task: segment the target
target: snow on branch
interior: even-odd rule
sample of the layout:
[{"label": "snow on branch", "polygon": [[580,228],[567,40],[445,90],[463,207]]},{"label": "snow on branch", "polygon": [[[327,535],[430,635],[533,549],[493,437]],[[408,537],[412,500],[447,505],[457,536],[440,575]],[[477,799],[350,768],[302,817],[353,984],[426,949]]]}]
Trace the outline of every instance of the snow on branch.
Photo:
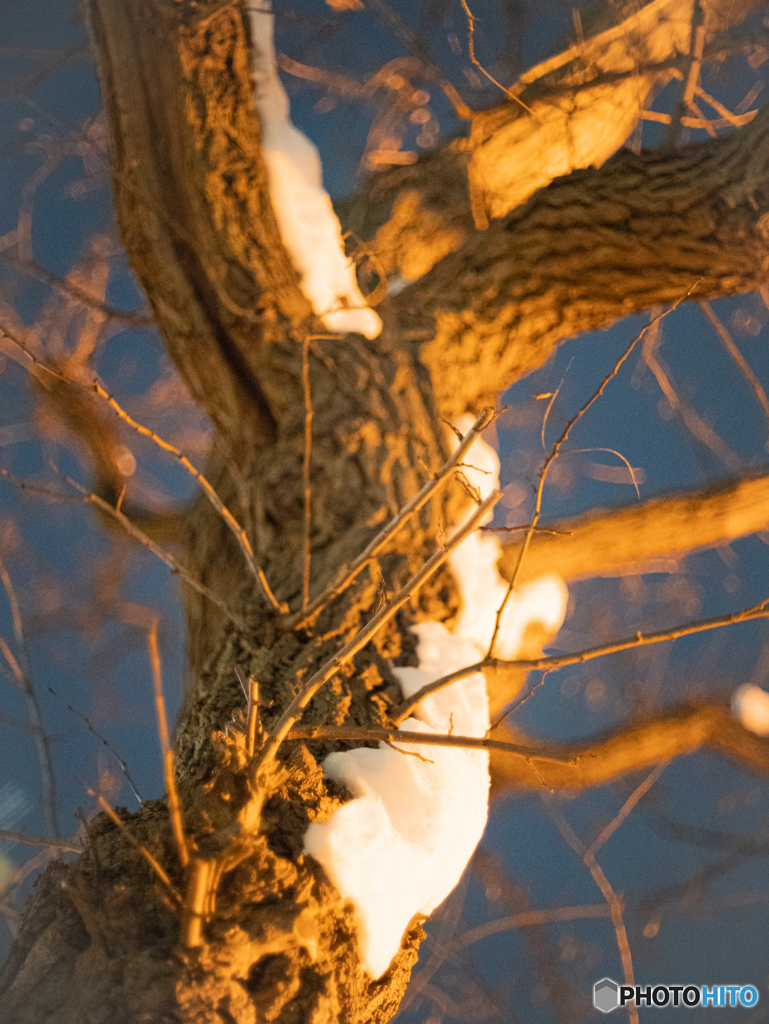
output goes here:
[{"label": "snow on branch", "polygon": [[302,290],[327,328],[341,333],[356,332],[370,338],[378,337],[382,326],[379,315],[366,304],[357,284],[354,266],[345,254],[340,226],[329,197],[322,184],[322,166],[316,146],[290,121],[289,100],[278,77],[273,40],[273,17],[269,0],[254,0],[249,6],[253,47],[257,105],[261,121],[263,150],[269,181],[271,201],[283,242],[300,277]]}]

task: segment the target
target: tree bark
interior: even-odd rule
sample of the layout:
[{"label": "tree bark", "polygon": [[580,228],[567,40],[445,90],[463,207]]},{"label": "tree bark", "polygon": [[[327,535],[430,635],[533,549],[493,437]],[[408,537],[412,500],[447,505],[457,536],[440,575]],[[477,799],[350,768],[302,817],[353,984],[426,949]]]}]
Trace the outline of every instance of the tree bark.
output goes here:
[{"label": "tree bark", "polygon": [[423,278],[397,295],[394,302],[405,330],[426,332],[421,357],[432,373],[439,403],[454,413],[486,403],[489,397],[544,363],[558,343],[581,332],[603,327],[626,315],[676,301],[693,289],[695,299],[729,295],[757,289],[767,280],[769,256],[766,212],[769,208],[769,111],[764,110],[743,131],[708,142],[694,144],[672,151],[622,152],[600,169],[579,171],[554,181],[525,204],[483,232],[474,232],[458,250],[446,256]]},{"label": "tree bark", "polygon": [[[201,498],[190,515],[187,566],[250,624],[244,632],[198,595],[187,598],[191,677],[174,747],[190,867],[183,868],[164,801],[151,801],[135,814],[99,815],[90,828],[89,848],[75,864],[53,867],[41,881],[0,982],[0,1020],[20,1024],[207,1022],[303,1024],[388,1020],[396,1010],[420,946],[421,925],[414,919],[390,968],[378,981],[367,976],[359,957],[353,912],[301,846],[307,825],[327,818],[347,795],[324,779],[319,763],[333,745],[287,741],[276,764],[258,776],[244,749],[241,689],[234,668],[259,679],[262,728],[271,730],[301,685],[371,617],[380,599],[378,578],[364,576],[302,629],[290,629],[265,598],[222,518]],[[731,294],[765,281],[769,117],[762,115],[736,136],[670,153],[619,156],[603,168],[560,179],[483,232],[474,230],[462,156],[448,149],[426,159],[458,189],[460,230],[429,273],[386,303],[381,338],[308,341],[313,417],[311,594],[318,593],[440,466],[448,450],[443,418],[478,409],[511,381],[539,365],[562,339],[625,314],[679,298],[699,279],[697,296]],[[215,0],[86,0],[111,129],[115,204],[130,263],[147,294],[171,357],[216,430],[207,476],[252,540],[255,556],[279,601],[297,610],[302,594],[304,419],[301,354],[308,335],[322,334],[281,241],[269,198],[254,99],[246,3]],[[412,622],[427,618],[450,623],[459,605],[451,575],[442,570],[311,703],[303,722],[389,726],[401,695],[390,666],[415,664]],[[464,495],[452,490],[404,527],[379,561],[387,590],[394,591],[426,561]],[[393,208],[392,235],[407,223],[404,194]],[[596,780],[625,769],[612,753]]]}]

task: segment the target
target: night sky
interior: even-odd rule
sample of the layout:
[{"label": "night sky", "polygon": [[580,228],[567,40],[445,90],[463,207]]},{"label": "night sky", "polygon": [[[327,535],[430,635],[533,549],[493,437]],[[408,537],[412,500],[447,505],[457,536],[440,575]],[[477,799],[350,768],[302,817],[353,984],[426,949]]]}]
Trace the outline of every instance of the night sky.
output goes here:
[{"label": "night sky", "polygon": [[[626,901],[626,919],[637,979],[650,982],[753,983],[767,999],[766,854],[740,855],[736,836],[768,837],[769,786],[722,760],[699,753],[676,761],[599,855],[602,868]],[[125,758],[143,798],[161,796],[163,784],[143,631],[129,617],[109,617],[95,633],[61,610],[93,608],[92,565],[111,548],[87,509],[25,496],[0,481],[0,552],[17,589],[27,628],[30,661],[52,745],[62,835],[74,835],[76,807],[92,808],[85,791],[116,765],[70,704]],[[112,213],[98,85],[76,4],[63,0],[4,0],[0,60],[0,254],[18,255],[10,239],[24,205],[31,202],[33,259],[55,274],[66,275],[98,234],[112,246],[107,302],[126,311],[144,307],[120,249]],[[681,396],[697,409],[735,455],[731,468],[694,440],[671,410],[638,349],[588,417],[580,422],[545,494],[545,520],[636,502],[635,492],[612,448],[637,468],[641,499],[766,467],[768,425],[755,398],[697,305],[692,302],[663,321],[661,354]],[[628,717],[642,698],[659,709],[704,695],[728,694],[743,681],[767,684],[766,625],[759,621],[558,672],[516,713],[519,726],[535,735],[562,740],[593,736]],[[577,650],[615,637],[743,608],[767,596],[769,534],[687,558],[678,572],[572,584],[569,619],[549,650]],[[554,359],[501,397],[512,408],[500,420],[499,445],[506,498],[499,522],[526,523],[543,451],[541,393],[561,389],[546,426],[547,446],[598,384],[649,317],[639,315],[562,345]],[[587,871],[561,838],[546,808],[553,799],[583,838],[596,834],[643,776],[634,776],[572,800],[540,794],[494,806],[483,845],[521,884],[533,909],[603,902]],[[402,44],[366,11],[339,15],[319,0],[279,0],[277,48],[296,60],[362,79],[403,53]],[[327,187],[336,200],[353,192],[376,101],[356,104],[286,75],[294,120],[320,148]],[[0,465],[24,478],[50,476],[51,464],[87,484],[87,462],[51,433],[42,442],[24,368],[5,358],[0,375]],[[521,931],[504,931],[470,947],[448,968],[498,987],[507,1018],[545,1024],[556,1018]],[[4,675],[0,682],[0,827],[44,833],[37,761],[21,694]],[[478,56],[507,81],[572,40],[571,3],[523,4],[515,47],[500,54],[501,26],[479,0],[475,5]],[[121,564],[120,608],[140,606],[161,612],[164,683],[172,714],[183,691],[184,629],[179,594],[165,567],[138,547]],[[589,987],[604,974],[622,980],[612,926],[602,919],[551,926],[548,941],[588,1020]],[[98,370],[130,408],[173,374],[158,337],[150,328],[117,330],[101,349]],[[450,14],[425,27],[436,59],[472,107],[500,102],[494,87],[481,85],[466,56],[466,22],[458,1]],[[758,295],[719,301],[713,305],[764,386],[769,387],[769,311]],[[437,916],[420,959],[424,961],[464,900],[463,928],[510,912],[473,874]],[[172,461],[130,438],[147,492],[169,507],[187,502],[194,489]],[[0,262],[0,298],[28,325],[42,315],[50,288]],[[705,88],[734,107],[764,71],[736,58],[705,78]],[[430,107],[443,135],[462,130],[434,82],[413,82],[431,93]],[[203,464],[206,426],[185,406],[182,427],[198,439],[197,463]],[[441,1012],[427,1000],[416,1000],[401,1019],[415,1024]],[[0,842],[0,851],[19,866],[32,849]],[[57,595],[55,628],[40,603],[41,588]],[[677,840],[670,822],[702,828],[700,839]],[[709,882],[706,870],[732,852],[733,868]],[[0,592],[0,635],[13,636],[10,611]],[[30,180],[53,159],[58,161],[30,197]],[[415,2],[394,4],[416,29]],[[659,142],[659,125],[645,126],[644,146]],[[732,1014],[745,1021],[761,1020],[760,1008]],[[125,784],[112,801],[134,807]],[[659,1024],[674,1019],[674,1010],[655,1010]],[[665,92],[655,99],[655,110],[671,109]],[[0,954],[11,937],[0,922]],[[417,149],[414,130],[403,146]]]}]

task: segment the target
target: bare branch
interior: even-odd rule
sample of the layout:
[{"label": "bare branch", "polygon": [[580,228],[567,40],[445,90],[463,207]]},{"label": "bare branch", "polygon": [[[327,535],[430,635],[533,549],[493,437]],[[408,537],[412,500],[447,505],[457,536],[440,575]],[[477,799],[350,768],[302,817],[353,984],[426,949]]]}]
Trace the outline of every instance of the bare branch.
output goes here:
[{"label": "bare branch", "polygon": [[309,602],[309,593],[311,558],[311,471],[312,425],[313,412],[309,370],[309,353],[310,335],[302,341],[302,378],[305,412],[305,439],[303,470],[303,493],[304,503],[303,532],[303,569],[301,614],[306,615]]},{"label": "bare branch", "polygon": [[94,374],[93,383],[88,384],[72,379],[34,354],[15,334],[0,324],[0,332],[36,366],[63,382],[96,395],[110,406],[120,419],[140,435],[149,439],[159,448],[173,455],[190,475],[198,482],[206,497],[222,518],[233,534],[255,579],[259,582],[262,591],[275,611],[284,612],[289,609],[277,601],[267,581],[263,571],[255,562],[252,546],[245,531],[226,506],[204,475],[200,473],[183,452],[172,444],[162,439],[156,432],[134,420],[122,407]]},{"label": "bare branch", "polygon": [[74,283],[51,272],[35,263],[19,260],[6,253],[0,253],[0,262],[28,274],[49,285],[55,290],[70,298],[74,298],[85,306],[103,314],[108,318],[120,321],[136,327],[154,327],[154,319],[151,315],[116,309],[87,292]]},{"label": "bare branch", "polygon": [[74,852],[80,854],[83,852],[83,847],[73,842],[56,838],[46,837],[35,837],[29,836],[24,833],[11,830],[0,829],[0,839],[15,842],[24,843],[29,845],[56,848],[69,852]]},{"label": "bare branch", "polygon": [[[591,876],[603,895],[609,909],[623,968],[624,979],[627,986],[635,986],[633,962],[623,915],[623,903],[606,876],[603,870],[597,862],[592,848],[587,848],[574,831],[560,807],[551,802],[548,809],[561,834],[577,855],[581,857]],[[627,1005],[630,1024],[638,1024],[639,1017],[635,1003],[631,1000]]]},{"label": "bare branch", "polygon": [[101,808],[117,826],[121,832],[131,844],[144,858],[161,881],[166,887],[178,902],[180,897],[170,880],[168,874],[148,849],[135,838],[125,824],[105,799],[100,795],[89,789],[88,794],[96,798]]},{"label": "bare branch", "polygon": [[[530,557],[522,572],[522,581],[550,572],[559,572],[566,580],[602,576],[612,576],[648,571],[666,561],[668,571],[672,571],[677,561],[691,552],[727,543],[744,536],[769,528],[769,474],[742,477],[696,490],[670,494],[617,510],[597,510],[576,518],[548,523],[558,534],[537,533],[530,542]],[[519,556],[521,540],[504,543],[499,569],[509,579]]]},{"label": "bare branch", "polygon": [[639,632],[632,637],[572,654],[548,656],[536,659],[506,661],[489,657],[427,684],[392,711],[394,719],[399,722],[406,718],[421,701],[431,694],[453,683],[487,669],[503,674],[508,673],[518,685],[521,671],[543,670],[548,672],[629,649],[666,641],[725,626],[756,619],[769,617],[769,598],[758,604],[734,613],[706,620],[702,620],[671,629],[645,634]]},{"label": "bare branch", "polygon": [[163,759],[164,773],[170,818],[181,865],[186,868],[191,860],[184,829],[180,802],[175,780],[173,751],[171,747],[163,691],[160,656],[157,637],[158,620],[154,619],[148,631],[147,640],[152,673],[154,696],[158,722],[158,731]]},{"label": "bare branch", "polygon": [[516,755],[526,761],[539,760],[551,761],[554,757],[557,764],[573,766],[579,763],[573,755],[553,755],[538,748],[492,739],[418,732],[405,730],[348,726],[294,726],[288,734],[286,739],[319,740],[328,740],[344,742],[357,741],[380,741],[390,744],[400,743],[496,751],[500,753]]},{"label": "bare branch", "polygon": [[747,127],[727,136],[670,151],[622,152],[602,168],[580,171],[556,180],[502,220],[492,222],[487,231],[469,235],[460,248],[441,259],[427,275],[392,298],[403,330],[434,330],[422,347],[422,358],[431,370],[443,413],[451,417],[488,401],[488,396],[541,365],[562,339],[608,324],[621,317],[675,301],[701,277],[697,297],[708,298],[755,290],[764,283],[767,252],[762,206],[754,209],[750,201],[769,181],[769,108],[764,108]]},{"label": "bare branch", "polygon": [[[519,552],[518,558],[505,595],[497,611],[492,635],[487,654],[487,659],[492,657],[505,608],[518,582],[524,561],[541,516],[544,488],[550,468],[560,455],[561,448],[568,440],[571,430],[601,396],[609,383],[616,375],[633,350],[638,341],[642,339],[645,333],[665,317],[674,311],[677,307],[693,290],[696,284],[666,311],[657,315],[634,337],[597,388],[567,423],[541,467],[536,494],[535,507],[530,526]],[[555,398],[555,394],[547,409],[549,413]],[[544,444],[544,433],[545,427],[543,422],[542,435]]]},{"label": "bare branch", "polygon": [[708,302],[703,300],[699,303],[701,308],[728,352],[753,391],[767,421],[769,423],[769,400],[763,387],[747,361],[738,348],[726,328]]},{"label": "bare branch", "polygon": [[52,834],[58,834],[56,806],[56,789],[49,742],[43,726],[38,698],[28,659],[20,609],[14,586],[5,565],[0,559],[0,577],[10,605],[14,632],[21,660],[21,665],[13,655],[5,640],[0,637],[0,647],[12,673],[24,696],[37,750],[41,776],[43,796],[43,807],[47,827]]},{"label": "bare branch", "polygon": [[4,469],[0,469],[0,477],[14,484],[22,490],[58,500],[91,503],[113,519],[131,536],[147,548],[162,561],[188,586],[218,607],[232,623],[245,632],[250,629],[244,619],[231,610],[227,604],[216,594],[203,584],[169,553],[157,544],[134,524],[119,510],[94,493],[89,493],[73,480],[66,480],[81,492],[73,495],[21,479]]},{"label": "bare branch", "polygon": [[[726,756],[742,767],[763,775],[769,774],[769,741],[748,731],[733,717],[727,704],[714,703],[668,712],[645,721],[626,724],[590,742],[567,747],[550,746],[551,753],[578,756],[593,755],[574,767],[538,763],[538,769],[546,785],[554,790],[563,789],[576,790],[603,784],[630,772],[651,768],[663,761],[692,753],[703,747]],[[498,795],[511,791],[535,789],[541,785],[532,780],[530,771],[515,758],[498,758],[492,751],[491,767],[494,791]],[[513,741],[521,738],[504,726],[494,732]]]}]

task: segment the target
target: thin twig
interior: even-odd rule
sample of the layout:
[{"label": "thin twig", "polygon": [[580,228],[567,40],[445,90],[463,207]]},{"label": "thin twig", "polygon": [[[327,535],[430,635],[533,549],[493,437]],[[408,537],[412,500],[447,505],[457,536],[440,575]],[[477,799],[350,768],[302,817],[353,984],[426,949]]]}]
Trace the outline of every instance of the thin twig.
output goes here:
[{"label": "thin twig", "polygon": [[588,853],[594,856],[623,823],[640,800],[652,787],[660,777],[670,762],[666,760],[657,765],[651,773],[638,785],[627,799],[620,810],[588,848]]},{"label": "thin twig", "polygon": [[386,745],[390,749],[405,756],[412,756],[424,763],[432,764],[436,763],[434,761],[421,755],[417,752],[408,750],[404,750],[398,747],[390,740],[386,738],[382,740]]},{"label": "thin twig", "polygon": [[10,606],[14,632],[22,665],[14,657],[4,639],[0,639],[0,647],[17,683],[23,692],[35,741],[40,769],[43,794],[43,807],[48,831],[54,835],[59,835],[56,810],[56,790],[49,743],[42,722],[40,708],[27,654],[19,603],[10,577],[4,564],[0,560],[0,575]]},{"label": "thin twig", "polygon": [[163,758],[164,772],[170,818],[181,865],[186,868],[189,863],[189,852],[183,824],[180,802],[175,778],[173,753],[170,742],[163,690],[161,666],[157,634],[159,620],[155,617],[148,631],[148,648],[153,680],[154,697],[158,722],[158,732]]},{"label": "thin twig", "polygon": [[652,372],[671,408],[680,416],[691,435],[713,453],[729,469],[733,471],[740,468],[740,459],[699,414],[678,396],[662,361],[657,354],[658,334],[654,331],[643,345],[642,358]]},{"label": "thin twig", "polygon": [[[623,968],[625,984],[634,988],[635,982],[631,951],[623,917],[623,905],[591,851],[587,849],[574,831],[561,810],[556,804],[549,802],[551,815],[559,830],[566,841],[583,861],[590,872],[591,876],[604,897],[609,909]],[[634,1001],[627,1003],[630,1024],[639,1024],[638,1012]]]},{"label": "thin twig", "polygon": [[492,657],[495,643],[499,632],[503,613],[517,582],[535,530],[541,516],[544,487],[549,470],[559,455],[562,447],[568,439],[572,429],[603,393],[607,385],[617,374],[637,343],[652,326],[674,311],[680,303],[686,299],[699,284],[699,279],[667,310],[660,313],[649,321],[633,339],[597,388],[583,405],[568,422],[544,462],[540,471],[535,503],[535,508],[530,527],[522,546],[506,593],[497,611],[494,628],[486,657]]},{"label": "thin twig", "polygon": [[548,656],[536,659],[516,660],[507,660],[488,658],[446,675],[426,685],[398,706],[392,713],[395,721],[399,722],[410,715],[414,707],[427,697],[443,688],[486,669],[519,671],[554,670],[637,647],[671,640],[716,628],[756,619],[769,617],[769,597],[758,604],[734,613],[706,620],[697,621],[667,630],[645,634],[639,632],[634,636],[606,645],[601,645],[571,654]]},{"label": "thin twig", "polygon": [[510,916],[494,919],[472,928],[452,941],[449,948],[454,953],[491,935],[510,930],[528,927],[534,927],[556,922],[590,919],[598,919],[608,916],[610,910],[603,904],[570,906],[548,909],[525,911]]},{"label": "thin twig", "polygon": [[298,628],[306,624],[323,608],[346,589],[355,579],[362,569],[372,561],[413,515],[421,509],[457,467],[477,437],[493,421],[494,415],[491,407],[485,407],[473,426],[464,437],[457,448],[435,475],[421,489],[373,539],[351,564],[342,568],[338,579],[311,601],[301,614],[292,616],[285,620],[286,628]]},{"label": "thin twig", "polygon": [[231,622],[247,633],[249,628],[245,620],[232,611],[222,599],[202,583],[169,553],[159,546],[119,510],[94,493],[88,492],[73,480],[66,478],[68,483],[80,490],[79,494],[69,494],[19,478],[5,469],[0,469],[0,479],[6,479],[21,489],[59,500],[93,504],[119,523],[127,533],[146,547],[162,561],[188,586],[209,600],[219,608]]},{"label": "thin twig", "polygon": [[409,50],[422,62],[424,71],[437,82],[453,107],[458,117],[464,120],[471,120],[473,112],[464,102],[456,89],[433,60],[425,45],[413,31],[407,26],[398,13],[384,0],[369,0],[369,6],[393,31],[406,45]]},{"label": "thin twig", "polygon": [[470,9],[466,0],[460,0],[468,22],[468,55],[471,62],[488,80],[505,94],[508,99],[516,103],[528,113],[538,120],[539,119],[532,109],[512,90],[504,86],[485,69],[478,60],[475,54],[474,41],[474,24],[476,20]]},{"label": "thin twig", "polygon": [[254,755],[258,738],[261,732],[261,728],[259,712],[259,682],[253,677],[249,677],[249,697],[247,713],[246,728],[247,753],[250,758]]},{"label": "thin twig", "polygon": [[82,808],[78,806],[75,815],[76,819],[80,821],[87,839],[97,878],[97,880],[101,878],[102,872],[102,868],[96,844],[89,825],[88,819]]},{"label": "thin twig", "polygon": [[322,739],[342,742],[361,741],[370,742],[381,741],[389,744],[398,743],[409,743],[436,746],[483,750],[494,750],[519,756],[527,760],[538,760],[572,766],[578,765],[579,757],[567,755],[553,755],[544,750],[492,739],[428,733],[371,727],[341,726],[321,726],[296,726],[287,734],[287,739],[317,740]]},{"label": "thin twig", "polygon": [[453,550],[469,536],[501,497],[501,493],[495,489],[479,506],[464,526],[459,529],[441,550],[437,551],[407,583],[344,647],[307,681],[285,710],[261,751],[256,766],[257,771],[273,759],[278,749],[292,727],[299,719],[315,693],[364,647],[384,624],[388,622],[397,612],[443,564]]},{"label": "thin twig", "polygon": [[[523,524],[518,526],[507,526],[503,527],[483,526],[479,528],[481,532],[498,533],[502,533],[523,532],[531,529],[531,524]],[[572,536],[572,531],[565,531],[543,527],[535,527],[533,532],[537,533],[558,536]]]},{"label": "thin twig", "polygon": [[245,531],[226,506],[210,483],[182,451],[159,436],[156,432],[134,420],[122,407],[96,376],[90,385],[71,378],[35,355],[26,344],[0,323],[0,332],[36,366],[62,382],[94,394],[107,403],[122,421],[142,436],[149,439],[162,450],[174,456],[182,466],[198,483],[208,500],[224,521],[233,534],[253,575],[259,583],[265,596],[275,611],[284,612],[288,610],[286,606],[277,601],[261,568],[256,565],[252,547]]},{"label": "thin twig", "polygon": [[63,704],[67,709],[84,723],[89,730],[104,746],[107,750],[117,761],[121,768],[122,772],[132,791],[135,798],[141,806],[144,802],[141,797],[135,784],[128,770],[127,762],[121,758],[109,743],[93,726],[88,717],[84,715],[63,699],[53,688],[49,686],[48,691],[52,696]]},{"label": "thin twig", "polygon": [[730,355],[740,370],[756,397],[769,424],[769,400],[763,387],[752,369],[738,348],[727,329],[712,308],[709,302],[702,299],[699,304],[711,324]]},{"label": "thin twig", "polygon": [[180,902],[180,896],[171,882],[168,875],[154,856],[133,835],[106,800],[99,794],[89,788],[88,795],[96,798],[101,808],[111,819],[134,847],[145,859],[153,870],[168,889],[177,902]]},{"label": "thin twig", "polygon": [[36,846],[56,848],[80,854],[83,852],[83,847],[70,841],[47,837],[35,837],[29,836],[24,833],[10,830],[0,829],[0,839],[14,842],[18,842]]},{"label": "thin twig", "polygon": [[235,666],[235,673],[246,698],[246,748],[248,756],[252,757],[257,747],[257,741],[261,735],[261,725],[259,713],[259,682],[251,675],[247,680],[240,666]]},{"label": "thin twig", "polygon": [[311,559],[311,478],[310,470],[311,462],[313,408],[312,404],[309,371],[309,347],[310,337],[306,336],[302,344],[302,377],[305,412],[305,441],[303,471],[304,512],[303,535],[303,567],[302,614],[305,615],[309,602],[309,594]]},{"label": "thin twig", "polygon": [[44,282],[55,290],[112,319],[122,321],[137,327],[151,327],[155,325],[155,319],[152,315],[120,310],[112,306],[87,292],[72,282],[55,274],[32,261],[23,261],[13,257],[6,253],[1,253],[0,261]]}]

